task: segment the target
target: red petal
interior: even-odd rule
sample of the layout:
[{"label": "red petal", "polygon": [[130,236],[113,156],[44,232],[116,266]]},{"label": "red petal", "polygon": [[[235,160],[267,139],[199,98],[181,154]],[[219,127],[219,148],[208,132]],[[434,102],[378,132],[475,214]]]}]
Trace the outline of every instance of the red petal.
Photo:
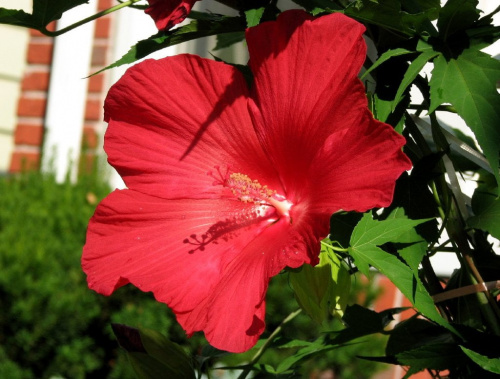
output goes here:
[{"label": "red petal", "polygon": [[247,85],[241,73],[229,65],[189,55],[181,55],[160,60],[149,60],[132,67],[111,89],[105,102],[105,117],[109,124],[105,139],[105,149],[109,157],[109,161],[118,171],[129,188],[163,198],[208,198],[220,195],[221,186],[214,186],[214,178],[207,174],[220,165],[222,172],[228,168],[234,172],[241,172],[275,190],[281,188],[273,167],[264,153],[257,138],[247,110]]},{"label": "red petal", "polygon": [[193,5],[197,0],[148,0],[150,6],[144,11],[152,17],[159,31],[172,28],[175,25],[183,21],[190,12]]},{"label": "red petal", "polygon": [[[256,342],[264,327],[264,299],[269,278],[278,273],[286,266],[296,267],[313,261],[310,257],[317,244],[307,245],[306,241],[313,238],[311,228],[301,230],[302,235],[284,219],[272,224],[266,219],[254,217],[255,206],[232,200],[165,200],[130,190],[123,190],[114,192],[101,202],[90,222],[82,260],[82,266],[88,278],[89,287],[108,296],[117,288],[130,282],[144,291],[152,291],[157,299],[168,304],[177,315],[179,322],[189,334],[198,331],[204,331],[210,343],[222,349],[237,352],[247,350]],[[207,236],[202,244],[203,235]]]},{"label": "red petal", "polygon": [[255,78],[250,107],[256,126],[258,134],[269,154],[287,188],[296,188],[307,176],[308,168],[319,146],[321,146],[328,135],[351,124],[354,115],[367,104],[363,88],[356,77],[365,58],[366,47],[362,35],[365,29],[361,24],[339,13],[313,19],[303,11],[289,11],[281,14],[275,22],[264,23],[247,31],[247,38],[250,54],[250,64]]},{"label": "red petal", "polygon": [[311,263],[311,259],[307,255],[309,248],[305,243],[307,236],[300,235],[288,222],[282,219],[269,227],[255,238],[225,266],[223,275],[204,303],[200,304],[192,313],[178,316],[178,320],[189,331],[204,330],[207,339],[213,347],[233,352],[243,352],[252,347],[257,341],[265,326],[265,295],[270,278],[276,275],[286,267],[298,267],[305,263]]},{"label": "red petal", "polygon": [[220,278],[225,262],[239,252],[260,230],[262,222],[267,226],[267,221],[256,219],[252,212],[255,206],[232,200],[183,200],[167,201],[130,190],[123,190],[114,192],[101,202],[89,223],[86,243],[83,254],[82,265],[88,276],[89,287],[102,294],[109,295],[117,288],[129,282],[144,291],[153,291],[158,300],[167,303],[177,312],[189,311],[203,299],[213,288]]},{"label": "red petal", "polygon": [[387,207],[392,201],[395,182],[402,172],[411,168],[411,162],[401,149],[405,142],[405,138],[395,132],[391,126],[374,120],[370,112],[366,109],[356,124],[345,130],[335,133],[329,137],[311,167],[311,174],[321,178],[317,185],[311,188],[310,199],[310,211],[315,212],[328,212],[332,213],[339,210],[363,212],[374,207]]}]

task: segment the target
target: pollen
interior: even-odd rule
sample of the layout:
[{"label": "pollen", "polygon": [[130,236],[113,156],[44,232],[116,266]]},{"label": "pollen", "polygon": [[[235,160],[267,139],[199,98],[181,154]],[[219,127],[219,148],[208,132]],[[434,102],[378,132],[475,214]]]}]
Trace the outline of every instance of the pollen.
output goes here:
[{"label": "pollen", "polygon": [[252,202],[256,204],[261,204],[268,201],[272,196],[276,194],[276,191],[270,189],[265,185],[261,185],[258,180],[252,180],[247,175],[239,173],[231,173],[225,182],[225,186],[229,188],[234,196],[244,202]]},{"label": "pollen", "polygon": [[220,185],[229,189],[234,197],[243,202],[258,205],[264,213],[265,207],[273,207],[279,217],[287,217],[291,221],[289,210],[294,205],[283,196],[277,193],[277,191],[270,189],[267,185],[263,185],[257,180],[253,180],[248,176],[244,174],[236,172],[231,172],[228,167],[224,168],[215,165],[215,170],[206,174],[214,179],[213,185],[217,186]]}]

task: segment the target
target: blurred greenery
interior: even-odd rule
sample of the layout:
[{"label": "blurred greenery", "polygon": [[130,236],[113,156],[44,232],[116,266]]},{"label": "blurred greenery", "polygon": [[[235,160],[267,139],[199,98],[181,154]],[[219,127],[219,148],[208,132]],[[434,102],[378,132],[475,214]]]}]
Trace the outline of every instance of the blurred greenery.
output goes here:
[{"label": "blurred greenery", "polygon": [[82,176],[77,183],[56,183],[53,176],[33,172],[15,176],[0,177],[0,378],[47,378],[59,376],[70,378],[134,378],[133,374],[120,352],[110,329],[110,322],[124,322],[165,331],[172,322],[166,315],[167,309],[165,305],[155,302],[149,294],[142,293],[132,288],[124,288],[108,299],[87,289],[85,277],[80,267],[81,249],[85,240],[86,225],[99,199],[109,192],[108,186],[95,175]]},{"label": "blurred greenery", "polygon": [[[143,293],[129,285],[121,288],[110,297],[101,296],[88,289],[80,264],[81,250],[84,243],[87,223],[97,204],[110,190],[107,184],[95,174],[81,176],[76,183],[57,183],[52,175],[35,172],[28,172],[18,176],[3,176],[0,181],[0,378],[20,379],[37,378],[131,378],[135,377],[111,330],[110,323],[122,323],[130,326],[154,329],[166,335],[173,341],[180,344],[192,355],[200,354],[206,342],[200,333],[188,340],[169,309],[163,304],[156,302],[150,294]],[[383,355],[383,343],[370,338],[369,341],[330,351],[306,362],[292,375],[307,377],[322,370],[331,369],[342,378],[369,378],[376,369],[382,367],[378,363],[353,358],[357,355]],[[285,273],[273,279],[268,293],[267,336],[291,312],[298,308],[286,273]],[[340,321],[332,318],[322,325],[313,323],[309,317],[302,314],[287,325],[282,334],[284,338],[312,340],[324,331],[341,329]],[[224,355],[211,360],[209,364],[235,365],[247,361],[255,351],[246,354]],[[290,349],[276,349],[267,350],[261,362],[275,366],[291,353]],[[367,303],[373,300],[374,292],[356,279],[354,294],[362,290]]]}]

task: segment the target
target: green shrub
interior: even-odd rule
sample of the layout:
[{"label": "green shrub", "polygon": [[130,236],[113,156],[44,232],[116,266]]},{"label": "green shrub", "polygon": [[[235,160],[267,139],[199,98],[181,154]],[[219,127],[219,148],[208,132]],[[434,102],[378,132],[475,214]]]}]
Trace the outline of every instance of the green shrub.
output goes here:
[{"label": "green shrub", "polygon": [[80,267],[81,250],[84,243],[87,223],[99,199],[109,192],[109,188],[94,176],[81,177],[77,184],[66,183],[58,184],[51,175],[43,175],[39,173],[27,173],[20,176],[0,177],[0,378],[46,378],[58,376],[69,378],[99,377],[134,378],[127,361],[118,353],[118,348],[110,328],[110,322],[121,322],[165,331],[171,323],[171,318],[166,317],[166,306],[154,301],[151,296],[130,288],[122,289],[109,299],[87,289],[85,276]]},{"label": "green shrub", "polygon": [[[120,288],[110,297],[101,296],[88,289],[80,264],[81,250],[84,243],[87,224],[99,200],[111,190],[95,176],[83,176],[75,184],[55,182],[53,176],[36,173],[27,173],[20,176],[0,177],[0,378],[18,379],[43,378],[105,378],[122,379],[135,378],[124,353],[118,346],[110,328],[110,323],[122,323],[130,326],[151,328],[165,334],[172,340],[183,345],[194,356],[206,342],[200,332],[188,341],[181,327],[175,322],[172,312],[163,304],[156,302],[151,295],[143,293],[131,286]],[[355,355],[382,355],[382,344],[355,344],[348,349],[337,349],[305,363],[299,374],[306,378],[313,371],[331,368],[345,378],[368,378],[377,367],[374,362],[356,360]],[[288,282],[288,274],[273,278],[267,297],[267,335],[292,311],[298,307]],[[285,338],[315,339],[323,329],[304,315],[300,315],[282,331]],[[290,352],[270,349],[262,361],[275,366]],[[250,358],[253,352],[245,354],[224,356],[222,364],[239,364]],[[323,330],[341,329],[338,321],[332,320]]]}]

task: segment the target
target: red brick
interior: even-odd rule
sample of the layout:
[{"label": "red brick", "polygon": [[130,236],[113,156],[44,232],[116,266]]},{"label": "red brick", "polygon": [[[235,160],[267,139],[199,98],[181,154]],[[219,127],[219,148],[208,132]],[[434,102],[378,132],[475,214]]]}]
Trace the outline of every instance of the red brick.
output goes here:
[{"label": "red brick", "polygon": [[112,0],[99,0],[98,5],[98,9],[99,11],[107,9],[113,6],[114,5]]},{"label": "red brick", "polygon": [[104,79],[104,75],[100,74],[92,76],[88,79],[88,92],[93,93],[100,93],[103,91]]},{"label": "red brick", "polygon": [[101,120],[102,116],[102,108],[103,106],[101,101],[100,100],[96,100],[88,99],[86,105],[85,116],[85,120],[91,120],[96,121]]},{"label": "red brick", "polygon": [[82,147],[85,149],[93,149],[97,147],[98,140],[98,136],[94,128],[90,126],[84,126],[83,131],[83,136]]},{"label": "red brick", "polygon": [[22,96],[18,103],[18,108],[17,115],[23,117],[42,117],[45,115],[46,103],[46,98],[33,98]]},{"label": "red brick", "polygon": [[374,305],[374,310],[378,312],[386,309],[393,308],[397,289],[385,276],[381,275],[377,277],[378,281],[377,282],[377,286],[381,288],[382,292],[377,298]]},{"label": "red brick", "polygon": [[43,138],[43,134],[44,130],[42,125],[18,124],[16,128],[15,135],[15,143],[19,145],[23,145],[40,146],[42,145]]},{"label": "red brick", "polygon": [[94,46],[93,48],[91,61],[91,65],[93,66],[104,67],[106,63],[107,59],[107,46]]},{"label": "red brick", "polygon": [[[45,35],[37,30],[31,29],[30,30],[30,35],[35,37],[44,36],[46,36]],[[56,22],[54,21],[47,25],[47,30],[52,31],[54,31],[56,26]]]},{"label": "red brick", "polygon": [[28,48],[27,59],[28,63],[33,64],[50,64],[52,59],[53,44],[49,42],[30,42]]},{"label": "red brick", "polygon": [[110,31],[111,19],[108,17],[102,17],[96,20],[95,28],[95,32],[94,34],[96,38],[108,38],[110,35]]},{"label": "red brick", "polygon": [[22,83],[22,90],[47,91],[49,83],[49,72],[39,71],[28,73],[24,76]]},{"label": "red brick", "polygon": [[40,163],[40,152],[26,152],[16,151],[11,155],[10,172],[14,173],[29,170],[38,170]]}]

